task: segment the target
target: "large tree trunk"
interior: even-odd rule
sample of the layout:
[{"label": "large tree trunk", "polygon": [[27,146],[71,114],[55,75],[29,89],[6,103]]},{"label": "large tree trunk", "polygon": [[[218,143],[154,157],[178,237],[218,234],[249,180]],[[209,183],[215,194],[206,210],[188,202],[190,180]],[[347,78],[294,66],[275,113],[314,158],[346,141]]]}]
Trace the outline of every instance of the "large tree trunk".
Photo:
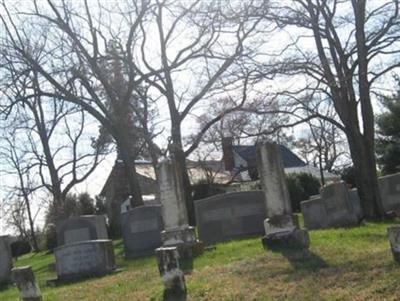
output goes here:
[{"label": "large tree trunk", "polygon": [[119,159],[123,160],[126,177],[128,181],[129,191],[131,198],[131,206],[136,207],[144,205],[140,186],[136,171],[135,162],[134,163],[135,157],[132,153],[131,147],[129,147],[129,142],[126,140],[130,138],[119,137],[121,138],[116,139],[119,155]]},{"label": "large tree trunk", "polygon": [[349,144],[350,151],[354,166],[356,178],[356,183],[364,214],[364,217],[368,219],[375,219],[382,218],[384,215],[378,183],[377,177],[376,162],[373,143],[369,142],[363,135],[356,130],[346,132]]}]

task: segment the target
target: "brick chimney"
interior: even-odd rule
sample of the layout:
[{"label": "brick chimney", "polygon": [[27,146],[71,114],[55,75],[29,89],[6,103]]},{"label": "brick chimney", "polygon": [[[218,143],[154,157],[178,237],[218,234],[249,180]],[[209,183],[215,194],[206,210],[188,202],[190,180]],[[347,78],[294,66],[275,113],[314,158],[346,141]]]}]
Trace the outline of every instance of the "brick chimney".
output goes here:
[{"label": "brick chimney", "polygon": [[223,158],[224,162],[225,170],[230,171],[232,171],[235,167],[234,155],[233,150],[233,138],[231,137],[224,137],[223,136],[222,141]]}]

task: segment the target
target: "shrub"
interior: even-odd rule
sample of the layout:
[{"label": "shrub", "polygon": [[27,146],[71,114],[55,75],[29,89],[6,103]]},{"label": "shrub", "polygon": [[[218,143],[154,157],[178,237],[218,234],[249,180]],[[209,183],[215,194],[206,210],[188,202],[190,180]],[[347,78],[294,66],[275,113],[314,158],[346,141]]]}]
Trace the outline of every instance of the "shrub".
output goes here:
[{"label": "shrub", "polygon": [[341,174],[341,179],[353,188],[356,187],[356,180],[355,170],[353,166],[345,168],[344,168]]},{"label": "shrub", "polygon": [[314,195],[319,194],[319,190],[321,185],[318,179],[310,174],[306,173],[301,173],[297,174],[291,174],[287,176],[288,189],[290,196],[292,209],[295,213],[300,211],[300,202],[309,199],[310,196]]}]

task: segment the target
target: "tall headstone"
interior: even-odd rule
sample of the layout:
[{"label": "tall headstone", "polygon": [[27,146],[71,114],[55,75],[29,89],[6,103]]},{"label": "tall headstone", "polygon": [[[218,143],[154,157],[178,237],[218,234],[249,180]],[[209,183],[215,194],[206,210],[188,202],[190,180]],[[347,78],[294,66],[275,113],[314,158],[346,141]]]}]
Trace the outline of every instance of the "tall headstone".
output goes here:
[{"label": "tall headstone", "polygon": [[12,260],[12,256],[10,244],[10,237],[8,236],[0,236],[0,283],[10,282],[11,272],[11,270],[13,265]]},{"label": "tall headstone", "polygon": [[161,214],[161,205],[153,205],[151,206],[139,206],[121,214],[121,219],[122,233],[124,245],[125,257],[128,258],[133,258],[143,256],[152,255],[154,254],[154,250],[162,245],[161,235],[161,231],[163,231],[163,224]]},{"label": "tall headstone", "polygon": [[173,160],[164,160],[159,167],[159,176],[160,198],[162,206],[162,216],[165,230],[161,232],[161,236],[163,245],[155,251],[158,252],[163,252],[163,248],[176,247],[179,254],[179,259],[182,270],[189,271],[193,268],[193,257],[203,252],[203,244],[197,240],[195,229],[189,225],[186,207],[186,202],[183,191],[183,181],[177,165]]},{"label": "tall headstone", "polygon": [[31,267],[26,265],[25,267],[21,267],[12,269],[12,277],[20,293],[20,297],[22,301],[42,301],[42,294],[40,289],[35,279],[35,277]]},{"label": "tall headstone", "polygon": [[292,214],[290,199],[284,172],[283,164],[278,144],[267,142],[258,145],[258,165],[262,188],[265,194],[266,210],[267,219],[264,222],[265,236],[262,241],[265,247],[281,247],[308,248],[309,244],[309,239],[307,231],[300,229],[296,220]]}]

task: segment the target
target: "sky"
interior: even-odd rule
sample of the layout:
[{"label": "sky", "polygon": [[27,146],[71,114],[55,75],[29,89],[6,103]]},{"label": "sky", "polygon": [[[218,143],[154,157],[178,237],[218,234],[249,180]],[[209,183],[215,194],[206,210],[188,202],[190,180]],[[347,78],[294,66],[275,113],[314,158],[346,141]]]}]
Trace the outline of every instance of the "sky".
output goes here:
[{"label": "sky", "polygon": [[[83,183],[76,187],[75,191],[88,191],[92,196],[98,194],[106,180],[114,162],[115,158],[115,153],[105,159],[90,177]],[[265,52],[279,51],[292,36],[296,34],[296,30],[292,29],[291,31],[280,31],[279,36],[271,37],[272,38],[264,47],[269,50]],[[267,82],[262,84],[264,90],[282,88],[285,86],[294,86],[304,84],[304,80],[297,77],[290,80],[277,81],[277,80]],[[165,143],[168,136],[169,128],[169,120],[165,118],[168,114],[165,103],[159,105],[160,116],[161,120],[160,127],[166,127],[164,134],[159,137],[158,141],[161,146],[165,146]],[[196,114],[192,115],[183,126],[184,134],[189,134],[197,127],[195,115],[199,115],[205,112],[209,103],[205,103],[197,109]],[[187,73],[182,73],[175,79],[178,85],[182,87],[182,91],[192,92],[193,89],[191,85],[192,81],[191,75]],[[4,186],[9,186],[14,180],[6,176],[4,171],[0,166],[0,200],[6,197]],[[303,50],[315,48],[313,39],[303,39],[300,46]],[[4,224],[3,210],[0,207],[0,233],[6,233],[9,231]],[[296,136],[301,136],[305,126],[298,126],[295,130],[291,130]],[[16,3],[20,8],[28,4],[24,1],[7,1],[7,3]],[[150,54],[152,49],[157,49],[156,45],[150,41],[147,47]],[[179,50],[179,42],[176,42],[177,48],[171,47],[171,56]],[[387,90],[387,82],[382,82],[381,87]],[[93,125],[93,133],[97,129],[97,125]],[[159,53],[153,52],[153,59]],[[185,43],[185,38],[181,39],[181,43]],[[149,30],[155,34],[154,28]],[[0,13],[4,13],[0,7]],[[43,222],[42,218],[39,224]],[[376,103],[376,107],[379,108]]]}]

